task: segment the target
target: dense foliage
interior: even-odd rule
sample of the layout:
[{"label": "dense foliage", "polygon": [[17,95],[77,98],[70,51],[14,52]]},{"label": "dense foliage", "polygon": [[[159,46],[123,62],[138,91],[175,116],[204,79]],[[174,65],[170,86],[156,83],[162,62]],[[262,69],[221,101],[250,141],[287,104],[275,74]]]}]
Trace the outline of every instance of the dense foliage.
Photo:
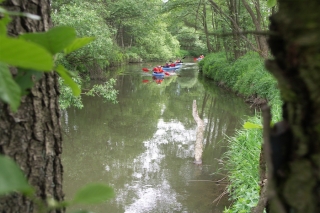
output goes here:
[{"label": "dense foliage", "polygon": [[89,62],[93,63],[91,59],[100,60],[101,65],[114,65],[128,61],[137,62],[144,60],[168,60],[176,57],[179,52],[179,41],[168,30],[168,26],[164,20],[168,18],[167,15],[161,13],[161,7],[162,1],[131,1],[127,0],[117,1],[93,1],[83,0],[67,1],[61,1],[53,2],[53,10],[52,14],[55,25],[66,25],[74,27],[79,35],[88,34],[98,39],[80,53],[68,58],[68,61],[73,64],[80,62]]},{"label": "dense foliage", "polygon": [[52,18],[55,25],[71,26],[76,29],[77,36],[85,36],[95,37],[94,41],[86,47],[68,56],[67,59],[70,64],[76,66],[80,63],[85,64],[89,64],[95,61],[99,61],[103,65],[108,65],[112,54],[113,44],[111,35],[111,31],[108,26],[103,19],[103,17],[99,16],[97,9],[95,5],[88,2],[81,2],[77,4],[65,4],[60,7],[58,11],[52,12]]}]

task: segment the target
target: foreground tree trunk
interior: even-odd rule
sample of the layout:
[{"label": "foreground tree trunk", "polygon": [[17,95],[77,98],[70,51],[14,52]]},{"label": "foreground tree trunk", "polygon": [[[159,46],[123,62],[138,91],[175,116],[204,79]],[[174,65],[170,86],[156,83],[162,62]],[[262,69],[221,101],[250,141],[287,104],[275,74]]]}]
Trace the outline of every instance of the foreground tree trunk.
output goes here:
[{"label": "foreground tree trunk", "polygon": [[279,6],[279,11],[271,17],[271,24],[270,29],[273,33],[269,40],[269,45],[275,58],[266,62],[268,68],[278,80],[282,98],[284,102],[283,109],[283,121],[275,126],[271,143],[271,157],[273,170],[272,177],[272,184],[269,185],[269,194],[270,212],[279,213],[287,213],[291,212],[300,213],[320,213],[320,106],[320,28],[320,5],[318,0],[311,0],[307,1],[301,0],[292,1],[282,0],[278,0]]},{"label": "foreground tree trunk", "polygon": [[[38,81],[27,96],[23,97],[21,105],[17,113],[12,113],[6,104],[0,103],[0,153],[9,156],[17,162],[26,175],[30,184],[36,189],[36,198],[44,201],[48,198],[53,198],[59,201],[63,201],[62,182],[62,166],[60,157],[62,149],[61,145],[62,139],[60,125],[60,117],[58,101],[58,83],[56,74],[50,73],[44,75],[42,79]],[[7,10],[16,11],[27,12],[41,16],[41,20],[37,21],[21,17],[13,17],[13,20],[9,27],[9,34],[13,36],[23,32],[36,32],[48,30],[51,25],[49,0],[7,0],[2,4]],[[18,194],[0,198],[0,212],[4,213],[23,213],[40,212],[34,202]],[[52,210],[51,212],[59,213],[65,211],[63,210]]]}]

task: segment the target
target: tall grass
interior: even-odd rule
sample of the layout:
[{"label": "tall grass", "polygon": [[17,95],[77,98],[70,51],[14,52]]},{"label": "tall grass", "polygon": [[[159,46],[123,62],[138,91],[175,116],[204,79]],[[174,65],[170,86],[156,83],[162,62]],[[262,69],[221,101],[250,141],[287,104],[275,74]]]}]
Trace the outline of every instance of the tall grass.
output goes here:
[{"label": "tall grass", "polygon": [[[224,157],[227,161],[226,168],[228,172],[228,177],[231,184],[228,186],[228,190],[230,197],[234,202],[230,208],[224,211],[228,213],[235,212],[243,212],[245,213],[250,212],[250,209],[255,206],[259,198],[259,184],[258,186],[259,178],[259,157],[261,145],[262,133],[262,129],[242,129],[237,131],[236,136],[229,138],[229,147],[228,151],[224,155]],[[256,123],[260,123],[260,116],[257,114],[255,117],[249,118],[249,122]]]},{"label": "tall grass", "polygon": [[[275,122],[279,121],[282,113],[280,96],[276,81],[271,74],[268,73],[264,67],[264,63],[256,53],[249,53],[233,62],[227,60],[224,53],[215,53],[206,56],[199,64],[200,69],[205,76],[214,80],[238,93],[248,97],[253,95],[267,100],[272,110],[272,121]],[[230,183],[228,187],[230,198],[233,202],[231,207],[225,209],[225,213],[245,213],[250,212],[251,208],[255,206],[259,198],[259,158],[262,142],[262,129],[247,129],[243,128],[236,131],[235,136],[228,138],[228,150],[224,155]],[[256,112],[255,116],[248,118],[248,122],[262,125],[262,121],[260,112]]]}]

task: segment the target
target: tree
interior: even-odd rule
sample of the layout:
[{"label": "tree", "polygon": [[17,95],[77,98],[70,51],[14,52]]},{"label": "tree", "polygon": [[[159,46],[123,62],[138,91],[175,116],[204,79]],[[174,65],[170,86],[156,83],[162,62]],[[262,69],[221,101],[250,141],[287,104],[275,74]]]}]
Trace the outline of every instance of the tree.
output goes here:
[{"label": "tree", "polygon": [[[283,121],[277,124],[271,138],[271,158],[273,170],[270,190],[271,194],[269,198],[270,208],[270,212],[285,213],[283,212],[310,213],[320,212],[320,190],[319,192],[320,178],[319,172],[320,166],[320,145],[319,140],[320,136],[319,125],[320,107],[319,109],[320,99],[320,86],[319,82],[320,74],[320,39],[320,13],[319,15],[320,6],[319,1],[315,0],[306,1],[300,0],[292,2],[284,0],[278,0],[279,10],[276,14],[272,15],[270,29],[272,33],[268,42],[272,53],[275,58],[266,62],[267,67],[274,75],[277,78],[283,102]],[[275,153],[275,148],[279,150]]]},{"label": "tree", "polygon": [[[256,10],[256,14],[257,12],[256,16],[246,0],[242,0],[242,2],[244,6],[250,15],[255,27],[255,30],[259,32],[263,31],[262,30],[261,21],[260,5],[259,0],[255,0],[254,3]],[[259,53],[263,58],[267,58],[268,56],[268,48],[267,44],[266,37],[262,35],[255,35],[257,46],[258,46],[260,51]]]},{"label": "tree", "polygon": [[[35,188],[36,192],[35,194],[38,199],[45,201],[51,197],[58,201],[62,201],[64,197],[62,189],[62,167],[60,155],[62,150],[61,144],[62,140],[60,124],[60,116],[58,100],[59,91],[58,86],[57,74],[52,72],[44,74],[42,78],[34,85],[29,94],[22,98],[21,105],[17,112],[13,113],[9,108],[7,104],[0,102],[0,153],[11,157],[18,163],[26,175],[30,184]],[[8,0],[1,4],[10,11],[14,11],[27,12],[41,16],[41,20],[37,21],[22,17],[14,17],[8,28],[8,35],[17,35],[24,32],[39,32],[46,31],[51,27],[50,8],[50,0],[34,1],[22,0],[18,1]],[[0,198],[0,212],[12,213],[15,212],[36,212],[36,202],[17,194]],[[63,208],[50,211],[56,213],[64,212]],[[13,74],[15,69],[12,69]]]}]

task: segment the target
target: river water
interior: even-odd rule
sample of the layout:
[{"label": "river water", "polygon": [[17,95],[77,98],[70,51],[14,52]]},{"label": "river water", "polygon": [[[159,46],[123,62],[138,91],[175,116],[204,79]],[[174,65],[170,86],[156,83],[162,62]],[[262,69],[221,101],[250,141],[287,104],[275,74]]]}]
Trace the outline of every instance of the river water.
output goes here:
[{"label": "river water", "polygon": [[[197,63],[183,63],[182,69],[178,71],[178,75],[166,78],[161,82],[153,80],[150,73],[142,72],[143,67],[151,68],[157,64],[152,63],[128,65],[111,71],[107,71],[104,75],[108,78],[112,77],[117,79],[116,89],[119,91],[117,104],[105,102],[99,97],[83,97],[84,109],[71,108],[62,112],[62,125],[65,133],[63,145],[64,185],[67,200],[72,198],[78,188],[92,182],[106,183],[113,187],[116,194],[114,198],[98,205],[82,206],[74,206],[67,210],[86,209],[96,213],[145,213],[150,212],[219,213],[230,204],[226,195],[217,200],[227,187],[226,182],[222,156],[227,150],[227,138],[233,136],[236,129],[240,127],[247,116],[253,113],[242,99],[215,86],[214,82],[198,77]],[[194,145],[196,138],[196,124],[192,115],[192,101],[196,99],[199,115],[206,124],[202,158],[203,164],[199,166],[194,164]]]}]

